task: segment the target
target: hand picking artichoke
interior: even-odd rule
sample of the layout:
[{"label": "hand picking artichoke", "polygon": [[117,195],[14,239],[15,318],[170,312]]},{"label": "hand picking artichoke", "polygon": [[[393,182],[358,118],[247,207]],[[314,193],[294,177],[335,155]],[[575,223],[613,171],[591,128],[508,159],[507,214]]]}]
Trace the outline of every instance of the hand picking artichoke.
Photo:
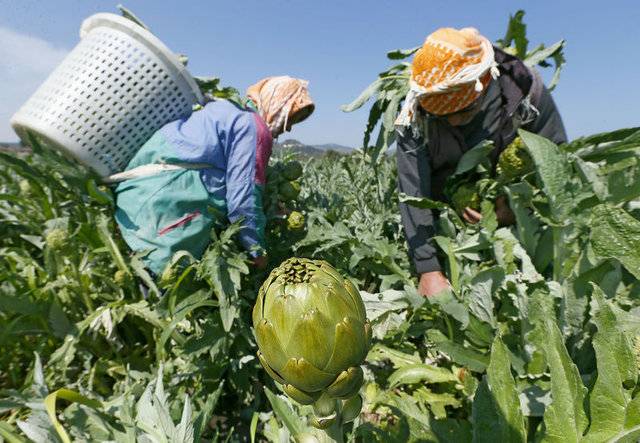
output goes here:
[{"label": "hand picking artichoke", "polygon": [[356,395],[363,381],[363,373],[360,367],[370,347],[371,330],[359,292],[349,280],[344,278],[326,261],[292,258],[285,261],[271,273],[260,289],[253,313],[253,322],[259,349],[258,356],[262,365],[290,397],[302,404],[313,404],[317,415],[328,417],[336,404],[335,399],[345,399]]},{"label": "hand picking artichoke", "polygon": [[457,213],[461,215],[464,211],[466,207],[476,210],[480,209],[481,200],[478,193],[473,184],[468,183],[464,183],[457,188],[452,197],[452,204]]}]

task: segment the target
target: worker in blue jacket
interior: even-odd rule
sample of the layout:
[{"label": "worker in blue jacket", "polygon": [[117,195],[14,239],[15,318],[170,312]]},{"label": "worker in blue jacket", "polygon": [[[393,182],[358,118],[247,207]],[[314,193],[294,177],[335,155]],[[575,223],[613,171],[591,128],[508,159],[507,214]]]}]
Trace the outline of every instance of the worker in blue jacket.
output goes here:
[{"label": "worker in blue jacket", "polygon": [[266,263],[264,231],[266,222],[262,204],[262,195],[266,181],[266,169],[272,149],[272,140],[296,123],[304,120],[314,111],[314,105],[308,94],[306,81],[284,76],[266,78],[248,89],[249,105],[245,108],[226,100],[214,100],[189,116],[166,124],[147,141],[129,163],[125,171],[111,179],[122,182],[116,188],[116,220],[125,241],[135,251],[147,251],[144,260],[148,268],[156,274],[161,273],[177,251],[187,251],[196,259],[200,258],[210,242],[210,233],[213,226],[241,220],[240,240],[258,266],[263,267]]}]

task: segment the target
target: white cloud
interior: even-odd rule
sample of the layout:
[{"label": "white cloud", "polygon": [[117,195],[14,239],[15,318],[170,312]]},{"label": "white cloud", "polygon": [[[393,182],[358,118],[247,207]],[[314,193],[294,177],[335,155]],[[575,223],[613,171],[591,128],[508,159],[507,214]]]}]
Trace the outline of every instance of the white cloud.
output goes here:
[{"label": "white cloud", "polygon": [[66,49],[58,48],[38,37],[22,34],[11,29],[0,26],[0,95],[0,141],[16,141],[17,137],[10,126],[9,119],[47,77],[52,70],[57,66],[67,53]]}]

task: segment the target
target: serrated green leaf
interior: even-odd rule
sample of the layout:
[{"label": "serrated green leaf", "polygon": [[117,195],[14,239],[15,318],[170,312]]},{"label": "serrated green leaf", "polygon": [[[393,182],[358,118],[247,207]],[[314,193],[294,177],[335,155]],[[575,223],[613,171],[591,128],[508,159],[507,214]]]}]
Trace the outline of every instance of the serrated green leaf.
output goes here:
[{"label": "serrated green leaf", "polygon": [[434,343],[436,348],[441,352],[445,354],[456,363],[466,367],[475,372],[484,372],[489,364],[489,356],[470,348],[467,348],[446,338],[440,331],[434,330],[429,330],[428,335],[429,339]]},{"label": "serrated green leaf", "polygon": [[385,81],[384,78],[378,78],[373,82],[354,100],[350,103],[342,106],[339,108],[344,112],[352,112],[358,109],[364,105],[372,96],[382,89]]},{"label": "serrated green leaf", "polygon": [[476,394],[473,407],[474,442],[504,441],[513,442],[525,442],[527,438],[524,418],[522,414],[518,392],[511,371],[509,352],[499,336],[493,342],[490,361],[486,376],[483,380]]},{"label": "serrated green leaf", "polygon": [[265,386],[265,393],[276,416],[282,421],[293,436],[297,436],[306,430],[306,426],[303,422],[281,396],[276,395]]},{"label": "serrated green leaf", "polygon": [[499,287],[500,287],[505,276],[505,271],[500,267],[497,266],[481,271],[472,278],[469,284],[469,291],[465,298],[468,302],[469,310],[479,319],[494,327],[496,326],[496,319],[494,313],[494,308],[493,297]]},{"label": "serrated green leaf", "polygon": [[484,162],[489,160],[489,154],[493,151],[494,147],[492,141],[482,141],[464,153],[458,162],[454,173],[449,180],[451,180],[458,176],[465,174]]},{"label": "serrated green leaf", "polygon": [[102,408],[102,403],[97,400],[91,399],[76,392],[68,389],[63,388],[49,394],[45,399],[44,404],[49,418],[60,438],[65,443],[69,443],[72,441],[66,431],[57,418],[56,409],[56,403],[58,398],[71,402],[81,404],[93,408]]},{"label": "serrated green leaf", "polygon": [[572,361],[566,349],[562,335],[554,319],[546,316],[539,321],[537,328],[537,345],[543,352],[548,365],[551,377],[551,390],[552,400],[544,414],[545,431],[543,441],[560,443],[579,442],[587,427],[588,422],[584,407],[587,388],[583,384],[578,369]]},{"label": "serrated green leaf", "polygon": [[616,259],[631,273],[640,280],[640,222],[621,208],[601,205],[594,208],[591,229],[591,242],[594,252],[601,257]]},{"label": "serrated green leaf", "polygon": [[585,438],[585,442],[597,442],[606,441],[632,426],[639,425],[640,421],[632,420],[628,423],[626,413],[632,399],[632,393],[638,377],[637,363],[632,344],[626,334],[620,329],[617,318],[600,287],[594,286],[593,296],[598,309],[595,315],[594,322],[598,329],[593,338],[593,345],[596,354],[597,370],[597,377],[589,398],[591,426]]},{"label": "serrated green leaf", "polygon": [[553,142],[543,137],[520,129],[518,132],[525,144],[528,152],[534,162],[537,174],[541,183],[541,186],[548,199],[554,221],[560,224],[565,224],[567,215],[574,207],[573,197],[567,185],[571,182],[571,171],[569,163],[566,157]]},{"label": "serrated green leaf", "polygon": [[438,383],[457,382],[457,377],[449,370],[435,366],[423,364],[415,364],[402,367],[398,369],[389,376],[388,383],[391,388],[399,385],[420,383],[421,382],[428,383]]}]

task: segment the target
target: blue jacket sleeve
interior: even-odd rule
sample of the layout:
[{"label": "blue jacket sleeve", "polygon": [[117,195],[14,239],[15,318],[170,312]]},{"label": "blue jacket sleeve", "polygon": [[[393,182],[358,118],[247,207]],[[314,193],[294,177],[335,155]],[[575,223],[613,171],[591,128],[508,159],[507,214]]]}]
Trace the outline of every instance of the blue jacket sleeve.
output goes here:
[{"label": "blue jacket sleeve", "polygon": [[228,213],[228,218],[232,223],[242,219],[242,228],[240,234],[240,240],[251,256],[255,257],[264,253],[265,244],[264,239],[265,217],[262,205],[262,187],[256,183],[256,155],[257,131],[253,115],[248,112],[239,115],[234,121],[228,134],[227,145],[226,194]]}]

